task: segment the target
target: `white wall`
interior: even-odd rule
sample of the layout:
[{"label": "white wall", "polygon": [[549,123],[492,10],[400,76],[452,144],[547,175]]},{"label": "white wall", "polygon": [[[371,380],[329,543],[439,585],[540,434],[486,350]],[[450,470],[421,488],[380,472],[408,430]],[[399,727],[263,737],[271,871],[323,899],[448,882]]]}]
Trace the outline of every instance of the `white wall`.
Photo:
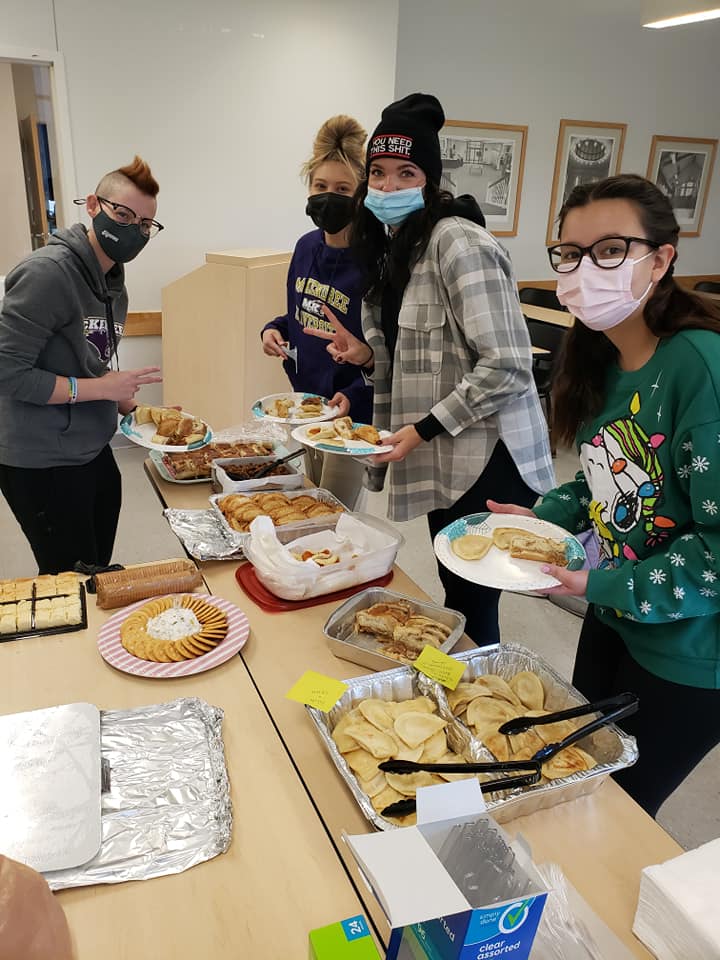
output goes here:
[{"label": "white wall", "polygon": [[[397,97],[419,90],[437,94],[449,119],[529,125],[518,237],[501,239],[512,255],[518,279],[551,279],[544,247],[558,130],[560,118],[628,123],[621,171],[645,174],[653,134],[711,138],[720,137],[720,21],[661,30],[643,29],[640,24],[640,3],[629,0],[580,0],[481,0],[400,0],[396,85]],[[716,273],[720,271],[720,162],[718,156],[701,238],[681,238],[678,274]]]}]

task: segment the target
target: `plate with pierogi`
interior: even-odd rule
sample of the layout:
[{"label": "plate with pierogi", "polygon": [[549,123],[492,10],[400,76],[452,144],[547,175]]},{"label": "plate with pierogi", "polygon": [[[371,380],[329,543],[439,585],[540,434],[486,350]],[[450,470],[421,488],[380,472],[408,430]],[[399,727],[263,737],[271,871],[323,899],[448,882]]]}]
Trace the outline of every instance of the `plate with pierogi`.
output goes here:
[{"label": "plate with pierogi", "polygon": [[301,426],[292,431],[292,437],[299,442],[324,452],[357,457],[363,457],[392,451],[393,446],[381,442],[392,434],[386,430],[380,430],[373,425],[354,422],[347,416],[330,421],[307,426]]},{"label": "plate with pierogi", "polygon": [[118,611],[101,628],[98,638],[98,651],[107,662],[118,669],[131,674],[156,678],[187,676],[211,669],[226,661],[239,652],[249,636],[249,621],[245,614],[232,603],[220,597],[202,594],[176,594],[142,600]]},{"label": "plate with pierogi", "polygon": [[339,411],[338,407],[331,406],[326,398],[313,394],[301,392],[286,393],[269,395],[256,400],[252,407],[252,414],[257,418],[289,425],[303,424],[319,422],[328,420],[337,415]]},{"label": "plate with pierogi", "polygon": [[467,515],[451,523],[436,535],[433,546],[438,560],[450,571],[468,581],[492,588],[511,591],[547,590],[559,584],[557,579],[542,572],[542,565],[562,566],[570,570],[580,570],[586,562],[585,550],[579,540],[563,528],[535,517],[506,514],[486,513]]},{"label": "plate with pierogi", "polygon": [[120,422],[120,429],[124,436],[139,446],[165,453],[179,453],[199,449],[212,441],[212,431],[206,423],[188,412],[174,407],[153,406],[138,404],[134,410],[123,417]]}]

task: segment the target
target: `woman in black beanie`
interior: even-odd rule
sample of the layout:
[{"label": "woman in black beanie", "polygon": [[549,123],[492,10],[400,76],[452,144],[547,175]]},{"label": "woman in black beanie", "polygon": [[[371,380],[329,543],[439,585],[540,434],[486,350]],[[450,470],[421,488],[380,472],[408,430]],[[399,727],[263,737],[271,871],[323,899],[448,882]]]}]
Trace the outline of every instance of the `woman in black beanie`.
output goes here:
[{"label": "woman in black beanie", "polygon": [[[482,213],[472,197],[455,198],[441,188],[442,166],[439,135],[446,117],[435,96],[415,93],[387,107],[368,144],[366,181],[357,191],[350,243],[364,271],[363,343],[346,331],[329,310],[326,314],[335,326],[336,335],[306,330],[331,341],[326,348],[338,363],[350,362],[362,366],[375,387],[373,424],[392,430],[392,452],[374,458],[379,465],[369,470],[369,486],[380,490],[388,462],[392,464],[388,515],[392,520],[408,520],[427,513],[431,537],[457,517],[486,510],[488,498],[531,506],[554,482],[547,429],[533,380],[531,345],[519,303],[512,266],[506,252],[485,229]],[[448,605],[465,613],[468,634],[479,646],[498,642],[498,591],[471,584],[438,565]]]}]

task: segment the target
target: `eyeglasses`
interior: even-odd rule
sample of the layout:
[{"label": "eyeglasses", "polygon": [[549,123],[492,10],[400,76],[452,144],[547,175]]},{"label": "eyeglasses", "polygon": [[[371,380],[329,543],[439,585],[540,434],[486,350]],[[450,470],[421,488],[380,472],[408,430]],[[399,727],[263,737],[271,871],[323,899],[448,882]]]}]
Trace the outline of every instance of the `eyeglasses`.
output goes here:
[{"label": "eyeglasses", "polygon": [[[149,238],[156,236],[160,231],[164,229],[163,225],[157,221],[149,218],[141,218],[130,208],[126,206],[97,195],[98,200],[112,209],[113,218],[119,225],[128,226],[135,223],[139,225],[141,233]],[[77,205],[85,204],[85,199],[79,199],[73,202]]]},{"label": "eyeglasses", "polygon": [[600,239],[588,247],[584,247],[577,244],[567,243],[554,245],[548,248],[548,254],[553,271],[560,273],[570,273],[577,269],[585,255],[589,255],[593,263],[603,269],[616,269],[624,263],[628,255],[632,243],[641,243],[654,249],[658,249],[661,245],[643,238],[610,236]]}]

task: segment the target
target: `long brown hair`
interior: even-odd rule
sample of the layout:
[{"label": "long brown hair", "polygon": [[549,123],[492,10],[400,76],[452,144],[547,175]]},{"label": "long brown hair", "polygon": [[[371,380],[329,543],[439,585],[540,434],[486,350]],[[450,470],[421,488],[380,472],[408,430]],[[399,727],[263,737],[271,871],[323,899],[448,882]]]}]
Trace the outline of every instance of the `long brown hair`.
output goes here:
[{"label": "long brown hair", "polygon": [[[626,199],[635,206],[646,238],[660,245],[671,244],[676,248],[675,256],[644,307],[644,320],[651,332],[660,339],[668,338],[681,330],[702,329],[720,333],[720,309],[711,301],[688,292],[679,286],[673,278],[679,232],[679,227],[670,202],[656,185],[641,176],[626,174],[575,187],[566,200],[559,214],[560,232],[569,210],[601,200],[612,199]],[[580,426],[600,413],[605,399],[605,386],[608,370],[617,358],[617,350],[605,334],[590,329],[578,320],[567,335],[559,360],[553,388],[553,419],[552,430],[555,442],[571,447]]]}]

